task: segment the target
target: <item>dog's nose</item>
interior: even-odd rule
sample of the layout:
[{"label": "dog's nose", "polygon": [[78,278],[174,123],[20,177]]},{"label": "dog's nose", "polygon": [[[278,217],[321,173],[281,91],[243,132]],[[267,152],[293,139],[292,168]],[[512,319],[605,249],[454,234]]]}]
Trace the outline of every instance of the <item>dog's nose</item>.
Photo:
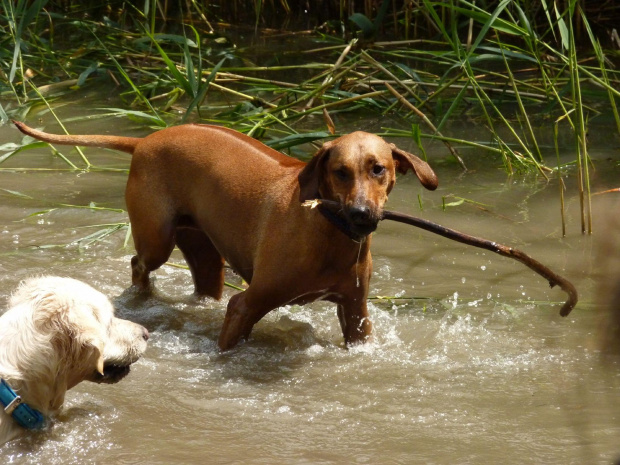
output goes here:
[{"label": "dog's nose", "polygon": [[143,327],[142,330],[143,328],[142,334],[142,338],[146,341],[148,341],[150,336],[148,331],[147,329]]},{"label": "dog's nose", "polygon": [[365,205],[353,205],[349,210],[349,216],[352,222],[356,224],[363,224],[369,222],[371,216],[371,212],[369,207]]}]

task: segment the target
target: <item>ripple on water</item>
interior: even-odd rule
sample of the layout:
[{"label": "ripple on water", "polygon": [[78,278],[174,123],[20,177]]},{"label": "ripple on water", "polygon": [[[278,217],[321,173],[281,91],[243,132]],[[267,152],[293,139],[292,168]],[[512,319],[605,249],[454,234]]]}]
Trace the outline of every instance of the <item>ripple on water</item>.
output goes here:
[{"label": "ripple on water", "polygon": [[[374,342],[345,350],[334,304],[321,303],[285,307],[271,313],[255,327],[251,340],[226,353],[218,352],[217,338],[227,302],[197,301],[188,297],[187,282],[171,273],[159,281],[165,291],[141,302],[128,294],[115,299],[122,314],[152,329],[146,358],[138,363],[126,381],[106,390],[85,386],[68,395],[68,412],[42,440],[30,439],[9,448],[9,463],[60,463],[84,463],[90,460],[154,463],[191,461],[204,455],[241,458],[234,448],[239,446],[244,454],[270,445],[271,463],[300,463],[299,457],[314,451],[307,464],[322,455],[333,463],[344,463],[359,450],[373,451],[375,460],[382,453],[404,463],[418,456],[425,463],[437,447],[452,448],[454,454],[478,438],[491,437],[518,448],[525,439],[542,448],[540,431],[549,431],[549,426],[534,416],[540,412],[555,420],[557,405],[549,401],[557,380],[564,376],[562,347],[544,341],[547,336],[528,326],[527,315],[537,309],[525,307],[515,311],[487,299],[478,299],[474,305],[454,294],[445,301],[416,301],[403,304],[369,303],[369,310],[374,327]],[[526,438],[505,438],[525,425],[535,425]],[[175,455],[154,457],[148,455],[149,446],[162,455],[167,442]],[[131,429],[131,437],[125,437],[126,427]],[[111,296],[119,289],[108,287]]]}]

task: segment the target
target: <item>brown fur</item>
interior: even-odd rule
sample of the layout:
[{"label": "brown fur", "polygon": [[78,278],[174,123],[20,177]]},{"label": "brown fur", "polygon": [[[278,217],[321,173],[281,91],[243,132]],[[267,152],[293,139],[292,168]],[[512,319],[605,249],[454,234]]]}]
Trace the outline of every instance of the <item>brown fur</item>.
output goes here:
[{"label": "brown fur", "polygon": [[[51,143],[101,146],[124,150],[133,154],[126,192],[126,200],[137,254],[132,260],[133,283],[143,289],[149,288],[149,273],[164,264],[176,244],[183,253],[191,271],[197,294],[221,298],[224,260],[250,284],[248,289],[230,298],[219,340],[220,349],[229,349],[248,337],[255,323],[271,310],[287,304],[326,300],[336,303],[345,342],[351,344],[366,341],[372,332],[366,302],[371,271],[370,235],[377,225],[388,195],[395,183],[395,172],[413,171],[426,188],[436,189],[437,178],[427,163],[372,134],[355,132],[326,143],[307,164],[278,152],[247,136],[226,128],[204,125],[185,125],[164,129],[142,139],[108,136],[57,136],[36,131],[16,122],[22,132]],[[302,201],[319,197],[340,202],[343,210],[338,216],[339,228],[318,210],[302,207]]]}]

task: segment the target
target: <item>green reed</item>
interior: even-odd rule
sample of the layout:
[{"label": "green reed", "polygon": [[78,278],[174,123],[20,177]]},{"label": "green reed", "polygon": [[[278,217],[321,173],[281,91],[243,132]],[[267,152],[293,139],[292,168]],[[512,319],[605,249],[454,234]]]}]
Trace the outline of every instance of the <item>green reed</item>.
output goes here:
[{"label": "green reed", "polygon": [[[561,10],[559,4],[543,0],[541,13],[535,16],[528,2],[516,0],[489,1],[483,9],[478,2],[461,0],[417,2],[414,9],[409,2],[381,1],[378,9],[366,8],[353,15],[347,2],[334,0],[339,16],[334,19],[344,33],[335,37],[317,30],[303,50],[283,50],[275,57],[261,54],[260,47],[238,46],[230,34],[218,32],[214,3],[193,0],[183,6],[185,17],[174,33],[160,33],[169,13],[165,2],[148,0],[143,11],[129,6],[116,23],[92,21],[43,13],[43,1],[2,2],[0,27],[6,38],[0,41],[0,62],[6,73],[0,75],[0,119],[21,118],[45,104],[52,112],[57,102],[70,97],[77,88],[115,79],[126,108],[100,110],[92,117],[124,117],[155,128],[187,121],[216,123],[232,127],[262,140],[273,147],[300,152],[296,147],[340,134],[334,114],[345,113],[400,119],[399,129],[384,128],[383,135],[413,139],[423,153],[425,141],[436,140],[445,143],[445,154],[466,169],[469,154],[485,151],[495,155],[508,174],[534,172],[547,180],[550,172],[536,128],[548,124],[550,132],[558,127],[541,119],[541,112],[549,113],[554,121],[565,120],[575,136],[575,177],[581,195],[582,231],[591,233],[590,166],[586,135],[588,119],[604,105],[611,109],[620,135],[620,116],[617,108],[619,72],[610,64],[610,57],[589,26],[586,12],[573,0]],[[233,1],[230,11],[253,10],[252,27],[259,29],[269,11],[295,12],[297,1]],[[450,123],[464,116],[482,122],[488,131],[486,137],[458,139],[450,135]],[[84,47],[57,46],[61,29],[83,39]],[[592,51],[577,47],[576,21],[585,29]],[[604,90],[606,103],[581,91],[590,81]],[[39,144],[27,141],[0,157],[0,162]],[[82,153],[80,164],[66,160],[73,169],[94,169]],[[401,36],[394,41],[377,40],[385,29]],[[316,127],[302,132],[298,124],[314,116]]]}]

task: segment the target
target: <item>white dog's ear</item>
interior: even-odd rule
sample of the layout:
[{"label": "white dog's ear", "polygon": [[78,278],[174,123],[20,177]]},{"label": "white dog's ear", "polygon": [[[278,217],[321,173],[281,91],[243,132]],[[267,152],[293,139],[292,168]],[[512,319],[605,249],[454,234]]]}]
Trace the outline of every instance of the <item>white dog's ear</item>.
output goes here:
[{"label": "white dog's ear", "polygon": [[87,360],[95,362],[96,370],[103,375],[104,367],[104,353],[106,337],[101,322],[97,321],[89,306],[81,306],[74,303],[72,311],[67,311],[65,321],[66,326],[65,331],[74,339],[73,343],[76,357],[84,357],[91,354]]},{"label": "white dog's ear", "polygon": [[92,354],[88,360],[96,360],[95,363],[96,369],[102,376],[104,373],[104,341],[100,334],[94,331],[90,333],[90,329],[83,328],[84,332],[81,333],[81,336],[77,342],[83,347],[80,351],[81,351],[84,357],[84,350]]},{"label": "white dog's ear", "polygon": [[93,346],[95,350],[97,359],[96,366],[97,371],[102,375],[104,375],[104,355],[103,357],[104,350],[103,343],[100,341],[96,341],[98,342],[93,341]]},{"label": "white dog's ear", "polygon": [[104,375],[104,359],[102,354],[100,353],[97,364],[97,370],[99,374]]}]

